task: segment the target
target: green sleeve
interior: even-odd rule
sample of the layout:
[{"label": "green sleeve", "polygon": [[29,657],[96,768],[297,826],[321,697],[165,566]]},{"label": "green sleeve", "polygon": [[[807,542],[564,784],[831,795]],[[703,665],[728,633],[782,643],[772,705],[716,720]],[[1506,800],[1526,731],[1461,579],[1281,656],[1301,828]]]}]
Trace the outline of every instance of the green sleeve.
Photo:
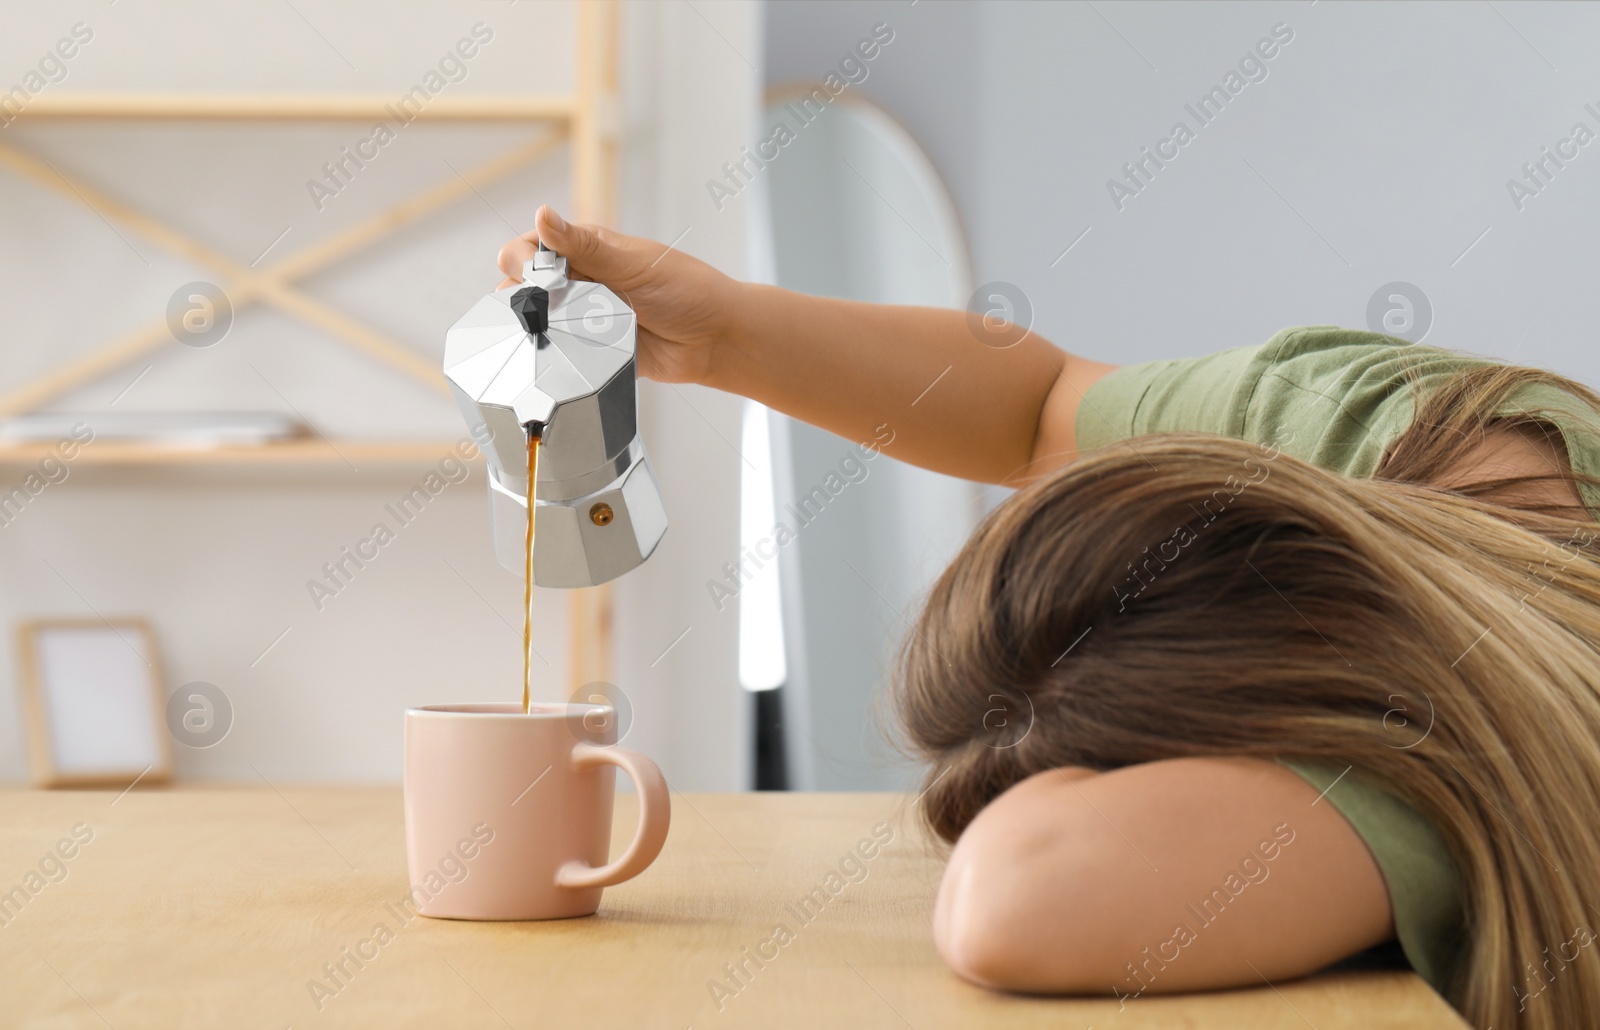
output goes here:
[{"label": "green sleeve", "polygon": [[1465,903],[1463,884],[1444,838],[1428,820],[1405,801],[1359,777],[1355,771],[1285,761],[1285,765],[1324,793],[1324,803],[1331,803],[1364,841],[1379,867],[1388,889],[1398,941],[1410,964],[1434,989],[1444,994],[1459,954],[1459,942],[1463,940]]},{"label": "green sleeve", "polygon": [[[1087,389],[1074,423],[1080,450],[1087,451],[1122,439],[1160,432],[1196,432],[1228,436],[1273,447],[1309,463],[1354,477],[1374,476],[1389,449],[1414,422],[1415,399],[1463,368],[1493,362],[1365,331],[1315,326],[1285,329],[1261,345],[1231,349],[1202,357],[1144,363],[1116,368]],[[1547,384],[1532,384],[1518,389],[1497,410],[1499,416],[1535,415],[1551,423],[1562,435],[1573,469],[1582,476],[1600,481],[1600,414],[1579,398]],[[1600,518],[1600,487],[1584,483],[1579,488],[1588,507]]]},{"label": "green sleeve", "polygon": [[1089,450],[1126,438],[1155,433],[1188,431],[1238,437],[1244,435],[1243,413],[1257,378],[1259,345],[1232,349],[1201,357],[1150,362],[1117,368],[1091,386],[1080,405],[1075,425],[1079,450]]},{"label": "green sleeve", "polygon": [[1302,460],[1352,476],[1372,476],[1389,447],[1412,422],[1414,380],[1447,374],[1471,359],[1374,333],[1327,326],[1286,328],[1261,345],[1231,349],[1207,356],[1126,366],[1109,373],[1087,391],[1075,422],[1081,451],[1130,437],[1161,432],[1197,432],[1228,436],[1274,447]]}]

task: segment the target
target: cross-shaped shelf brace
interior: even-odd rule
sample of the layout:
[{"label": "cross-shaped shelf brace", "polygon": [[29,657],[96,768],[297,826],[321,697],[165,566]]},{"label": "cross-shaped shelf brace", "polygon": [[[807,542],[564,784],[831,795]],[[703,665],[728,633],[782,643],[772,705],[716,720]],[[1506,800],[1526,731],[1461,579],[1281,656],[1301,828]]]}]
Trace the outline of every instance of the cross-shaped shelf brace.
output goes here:
[{"label": "cross-shaped shelf brace", "polygon": [[[561,115],[562,103],[548,99],[472,101],[450,105],[442,97],[424,113],[434,119],[507,120],[532,117],[553,123],[537,138],[465,174],[455,177],[262,269],[244,266],[155,218],[68,176],[46,161],[17,148],[0,146],[0,165],[44,187],[84,203],[109,222],[116,223],[173,254],[217,273],[236,314],[253,303],[268,303],[447,395],[448,391],[437,364],[364,323],[297,288],[296,283],[383,237],[550,154],[569,138],[569,119]],[[290,98],[275,106],[260,98],[239,98],[232,106],[215,97],[156,97],[143,104],[135,97],[56,98],[43,112],[29,110],[29,116],[89,117],[134,111],[161,118],[366,118],[382,111],[382,101],[342,98]],[[81,457],[100,463],[162,463],[174,461],[297,460],[407,460],[436,458],[449,444],[348,441],[339,446],[318,440],[248,447],[223,447],[188,451],[110,443],[86,449]],[[1,397],[0,416],[26,412],[175,341],[164,315]],[[49,451],[47,443],[0,446],[0,463],[34,461]]]}]

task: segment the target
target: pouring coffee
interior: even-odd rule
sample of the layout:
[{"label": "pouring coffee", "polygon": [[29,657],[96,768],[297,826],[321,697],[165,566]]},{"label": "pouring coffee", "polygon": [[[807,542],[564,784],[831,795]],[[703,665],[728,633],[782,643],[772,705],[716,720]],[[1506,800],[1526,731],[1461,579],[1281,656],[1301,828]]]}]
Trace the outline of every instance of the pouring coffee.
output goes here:
[{"label": "pouring coffee", "polygon": [[[649,758],[615,746],[613,710],[600,706],[534,704],[531,697],[531,587],[592,587],[630,571],[650,557],[668,527],[663,502],[637,429],[636,315],[610,289],[599,283],[569,280],[566,259],[542,247],[524,267],[523,281],[482,298],[446,334],[444,371],[468,425],[486,427],[492,545],[499,563],[525,576],[522,706],[495,703],[411,708],[406,716],[406,816],[408,860],[414,882],[428,872],[429,855],[453,841],[463,812],[499,834],[500,847],[471,884],[452,885],[449,899],[431,899],[421,914],[473,919],[555,918],[594,912],[602,888],[638,874],[658,853],[666,837],[671,808],[665,781]],[[618,765],[632,777],[640,792],[640,824],[633,843],[616,863],[606,864],[613,776]],[[589,724],[594,714],[603,716],[599,731]]]}]

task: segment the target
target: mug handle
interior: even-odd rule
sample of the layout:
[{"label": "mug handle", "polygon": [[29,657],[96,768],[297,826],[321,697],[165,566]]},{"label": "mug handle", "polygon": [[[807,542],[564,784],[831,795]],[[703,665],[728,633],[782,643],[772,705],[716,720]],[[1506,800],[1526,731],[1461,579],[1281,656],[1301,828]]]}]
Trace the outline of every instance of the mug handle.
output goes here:
[{"label": "mug handle", "polygon": [[652,863],[665,843],[670,823],[670,799],[666,781],[655,763],[643,755],[621,747],[578,744],[571,755],[574,765],[578,769],[603,764],[617,765],[634,781],[639,797],[638,825],[634,838],[622,855],[614,862],[596,868],[580,860],[567,861],[557,872],[555,881],[558,888],[581,889],[613,886],[636,876]]}]

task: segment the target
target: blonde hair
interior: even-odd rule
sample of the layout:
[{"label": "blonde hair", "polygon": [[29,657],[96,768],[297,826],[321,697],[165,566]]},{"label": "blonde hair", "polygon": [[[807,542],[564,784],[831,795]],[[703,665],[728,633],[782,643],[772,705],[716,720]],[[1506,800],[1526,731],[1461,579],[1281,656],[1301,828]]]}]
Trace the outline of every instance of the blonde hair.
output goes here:
[{"label": "blonde hair", "polygon": [[1032,773],[1071,764],[1104,769],[1181,756],[1250,756],[1353,768],[1415,806],[1446,838],[1466,888],[1467,935],[1446,995],[1476,1025],[1553,1029],[1582,1025],[1600,1010],[1600,959],[1585,952],[1600,905],[1600,651],[1600,527],[1585,510],[1512,509],[1495,501],[1528,476],[1444,490],[1428,484],[1498,425],[1538,428],[1539,419],[1496,415],[1509,394],[1528,383],[1547,382],[1600,407],[1600,397],[1547,373],[1487,366],[1462,372],[1418,404],[1414,425],[1392,448],[1378,479],[1349,479],[1256,444],[1194,434],[1154,435],[1103,449],[1019,493],[990,516],[935,585],[903,652],[892,696],[908,743],[931,764],[922,811],[933,831],[952,842],[986,803]]}]

